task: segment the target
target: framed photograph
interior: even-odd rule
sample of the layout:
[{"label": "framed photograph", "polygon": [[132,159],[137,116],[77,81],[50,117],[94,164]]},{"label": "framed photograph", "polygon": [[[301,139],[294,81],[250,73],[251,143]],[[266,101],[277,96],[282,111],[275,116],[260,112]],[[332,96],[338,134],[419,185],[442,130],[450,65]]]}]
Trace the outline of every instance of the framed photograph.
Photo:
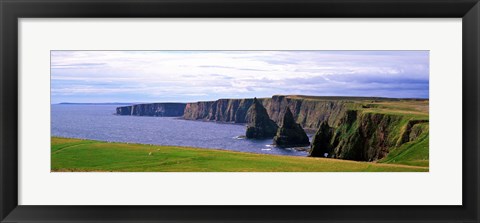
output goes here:
[{"label": "framed photograph", "polygon": [[78,0],[52,1],[6,1],[1,1],[1,49],[0,176],[0,221],[6,222],[313,222],[479,222],[479,109],[479,5],[477,0],[455,1],[431,0],[397,1],[393,0],[365,1],[322,0],[306,1],[275,0],[271,1],[167,1],[163,0],[135,1],[100,1]]}]

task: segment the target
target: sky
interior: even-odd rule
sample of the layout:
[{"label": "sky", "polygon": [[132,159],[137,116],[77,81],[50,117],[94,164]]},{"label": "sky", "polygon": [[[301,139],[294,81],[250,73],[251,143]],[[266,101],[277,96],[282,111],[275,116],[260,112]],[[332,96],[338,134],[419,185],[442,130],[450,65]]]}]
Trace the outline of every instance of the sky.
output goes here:
[{"label": "sky", "polygon": [[271,97],[275,95],[358,96],[369,96],[403,98],[429,98],[429,51],[51,51],[51,103],[67,102],[78,103],[134,102],[190,102],[231,98]]}]

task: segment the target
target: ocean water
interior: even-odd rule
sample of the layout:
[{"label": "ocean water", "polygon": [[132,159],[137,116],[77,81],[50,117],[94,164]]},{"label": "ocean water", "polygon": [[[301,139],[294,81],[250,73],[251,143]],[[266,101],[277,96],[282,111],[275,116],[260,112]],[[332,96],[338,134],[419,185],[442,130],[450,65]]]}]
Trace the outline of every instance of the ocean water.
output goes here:
[{"label": "ocean water", "polygon": [[242,138],[241,136],[245,135],[246,128],[244,124],[236,124],[185,120],[175,117],[118,116],[114,114],[117,105],[79,105],[59,104],[51,106],[51,135],[53,136],[88,139],[115,142],[123,142],[162,145],[191,146],[194,147],[218,149],[267,154],[298,156],[307,156],[307,151],[299,151],[292,148],[279,148],[272,146],[272,139],[262,140],[255,140]]}]

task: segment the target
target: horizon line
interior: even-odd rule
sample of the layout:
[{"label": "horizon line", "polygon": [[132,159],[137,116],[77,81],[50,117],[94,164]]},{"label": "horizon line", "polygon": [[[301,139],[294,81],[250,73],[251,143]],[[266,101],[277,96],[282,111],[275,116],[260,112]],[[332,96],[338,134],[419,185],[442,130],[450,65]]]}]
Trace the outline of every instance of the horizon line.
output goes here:
[{"label": "horizon line", "polygon": [[[134,104],[157,103],[191,103],[209,101],[214,101],[228,99],[247,99],[251,98],[252,99],[256,97],[249,97],[247,98],[219,98],[215,100],[200,100],[187,102],[169,101],[156,101],[134,102],[113,102],[109,101],[107,102],[74,102],[68,101],[55,103],[51,103],[51,105],[60,104]],[[307,97],[330,98],[372,98],[387,99],[410,100],[429,100],[429,97],[424,98],[420,97],[392,97],[370,96],[327,96],[305,95],[273,95],[270,97],[257,97],[260,98],[271,98],[275,96],[292,96]]]}]

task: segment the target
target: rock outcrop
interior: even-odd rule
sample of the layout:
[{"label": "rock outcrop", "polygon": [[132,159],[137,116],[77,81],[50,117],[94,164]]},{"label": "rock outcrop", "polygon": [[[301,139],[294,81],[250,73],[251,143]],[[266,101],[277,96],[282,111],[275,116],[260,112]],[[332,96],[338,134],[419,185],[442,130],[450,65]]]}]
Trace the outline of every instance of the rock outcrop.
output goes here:
[{"label": "rock outcrop", "polygon": [[248,122],[246,133],[246,138],[257,138],[255,139],[273,138],[277,131],[278,127],[276,123],[270,119],[266,110],[260,102],[254,97],[253,103],[250,107],[247,112],[247,124]]},{"label": "rock outcrop", "polygon": [[428,131],[428,120],[409,120],[408,116],[388,114],[364,112],[356,110],[348,110],[338,126],[331,129],[331,133],[329,133],[327,126],[321,125],[313,141],[310,156],[319,157],[324,157],[324,153],[328,153],[328,157],[351,160],[362,161],[373,161],[381,159],[387,156],[391,149],[415,140],[423,133]]},{"label": "rock outcrop", "polygon": [[333,128],[331,128],[328,124],[328,122],[322,122],[319,128],[313,138],[312,141],[311,149],[309,153],[309,156],[316,157],[328,157],[328,156],[332,151],[332,147],[330,141],[332,138],[333,132]]},{"label": "rock outcrop", "polygon": [[185,103],[152,103],[150,104],[136,104],[136,105],[120,107],[116,108],[116,114],[119,115],[148,116],[172,117],[178,117],[183,116],[186,105]]},{"label": "rock outcrop", "polygon": [[306,146],[310,145],[309,139],[307,135],[301,126],[295,122],[293,115],[288,106],[285,113],[283,117],[281,126],[278,130],[273,140],[274,145],[281,147],[297,147]]}]

